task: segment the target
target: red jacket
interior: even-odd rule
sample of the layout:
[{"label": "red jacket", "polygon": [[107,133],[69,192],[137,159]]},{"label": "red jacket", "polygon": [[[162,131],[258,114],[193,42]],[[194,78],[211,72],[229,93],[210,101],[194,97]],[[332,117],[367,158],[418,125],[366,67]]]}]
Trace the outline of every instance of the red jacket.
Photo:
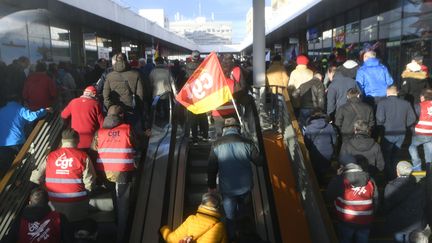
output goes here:
[{"label": "red jacket", "polygon": [[415,130],[416,134],[424,135],[428,136],[432,136],[432,101],[425,101],[420,103],[420,113],[419,120],[416,126],[415,125]]},{"label": "red jacket", "polygon": [[44,72],[37,72],[29,75],[24,85],[23,94],[23,98],[29,108],[34,111],[35,110],[52,106],[57,96],[57,88],[55,82]]},{"label": "red jacket", "polygon": [[97,162],[96,166],[97,170],[104,171],[113,171],[118,172],[133,171],[135,168],[134,160],[134,156],[135,152],[130,138],[131,129],[130,125],[126,124],[122,124],[111,129],[106,129],[102,128],[98,131],[97,142],[97,147],[98,155]]},{"label": "red jacket", "polygon": [[101,106],[97,100],[85,97],[80,97],[72,100],[64,109],[61,114],[61,118],[66,119],[71,118],[71,126],[79,135],[80,140],[77,148],[89,148],[91,144],[95,132],[102,126],[103,122],[103,117],[102,113]]},{"label": "red jacket", "polygon": [[88,156],[85,152],[75,148],[61,148],[48,154],[47,158],[45,183],[48,194],[51,201],[69,202],[80,201],[88,197],[83,180],[83,174]]},{"label": "red jacket", "polygon": [[30,222],[25,219],[21,219],[18,239],[18,243],[27,243],[31,242],[46,243],[57,243],[61,241],[61,218],[59,212],[52,211],[46,215],[43,219],[34,222]]}]

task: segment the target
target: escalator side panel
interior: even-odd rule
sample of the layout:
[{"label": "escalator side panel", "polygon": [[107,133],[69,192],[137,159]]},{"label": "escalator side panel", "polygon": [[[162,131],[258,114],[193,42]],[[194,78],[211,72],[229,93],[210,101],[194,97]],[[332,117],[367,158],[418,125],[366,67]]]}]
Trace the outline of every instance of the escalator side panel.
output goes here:
[{"label": "escalator side panel", "polygon": [[279,134],[271,132],[263,132],[265,150],[273,191],[274,198],[278,215],[279,224],[282,240],[282,242],[311,242],[309,225],[308,224],[302,204],[301,197],[296,188],[296,183],[290,159],[287,152],[283,141],[283,137]]}]

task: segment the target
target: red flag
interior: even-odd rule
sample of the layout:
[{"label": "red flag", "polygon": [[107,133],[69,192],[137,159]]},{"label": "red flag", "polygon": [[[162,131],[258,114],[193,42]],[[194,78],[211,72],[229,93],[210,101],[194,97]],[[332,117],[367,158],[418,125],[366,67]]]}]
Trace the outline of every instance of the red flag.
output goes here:
[{"label": "red flag", "polygon": [[204,113],[215,109],[232,99],[232,95],[216,54],[213,51],[198,67],[185,84],[176,97],[177,102],[178,101],[190,111],[196,114]]}]

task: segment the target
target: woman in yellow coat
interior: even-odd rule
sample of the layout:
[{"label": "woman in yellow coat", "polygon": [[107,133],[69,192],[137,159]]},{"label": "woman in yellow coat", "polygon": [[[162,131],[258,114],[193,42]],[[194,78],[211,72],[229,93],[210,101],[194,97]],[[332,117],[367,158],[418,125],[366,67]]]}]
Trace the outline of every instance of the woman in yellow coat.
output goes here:
[{"label": "woman in yellow coat", "polygon": [[288,84],[289,78],[286,72],[285,68],[282,63],[282,59],[280,55],[276,55],[273,59],[271,64],[266,72],[266,77],[269,85],[272,86],[278,86],[279,90],[275,87],[272,88],[272,93],[277,94],[277,93],[281,93],[284,97],[285,101],[289,101],[288,94]]},{"label": "woman in yellow coat", "polygon": [[203,195],[201,204],[198,208],[197,213],[188,217],[178,228],[173,231],[167,226],[163,226],[160,231],[164,240],[168,243],[177,243],[182,242],[187,243],[191,242],[202,243],[227,243],[228,239],[224,224],[220,220],[222,216],[219,212],[219,208],[221,201],[220,196],[213,193],[207,193]]}]

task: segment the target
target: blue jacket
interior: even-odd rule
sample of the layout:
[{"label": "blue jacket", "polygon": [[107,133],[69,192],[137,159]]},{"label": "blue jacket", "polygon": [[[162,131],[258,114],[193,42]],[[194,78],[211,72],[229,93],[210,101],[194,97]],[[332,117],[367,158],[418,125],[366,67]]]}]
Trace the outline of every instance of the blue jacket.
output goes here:
[{"label": "blue jacket", "polygon": [[321,156],[329,160],[333,153],[334,147],[337,141],[336,132],[332,125],[326,122],[325,118],[317,118],[319,119],[314,119],[310,121],[309,125],[305,129],[305,141],[308,148],[311,154],[312,159],[321,157]]},{"label": "blue jacket", "polygon": [[356,79],[361,90],[364,96],[381,97],[386,97],[386,91],[387,87],[393,84],[393,80],[385,66],[381,64],[377,58],[368,58],[364,63],[357,72]]},{"label": "blue jacket", "polygon": [[224,131],[224,135],[214,143],[210,152],[208,167],[208,188],[216,188],[216,175],[219,174],[219,190],[223,196],[232,196],[241,195],[250,191],[253,186],[253,177],[251,163],[259,164],[260,160],[260,156],[256,147],[253,142],[242,137],[237,129],[233,128],[228,128]]},{"label": "blue jacket", "polygon": [[46,109],[41,109],[36,111],[32,111],[24,107],[18,103],[14,101],[10,101],[4,106],[0,108],[0,146],[9,146],[20,145],[24,143],[26,139],[24,129],[25,125],[38,119],[46,115]]}]

